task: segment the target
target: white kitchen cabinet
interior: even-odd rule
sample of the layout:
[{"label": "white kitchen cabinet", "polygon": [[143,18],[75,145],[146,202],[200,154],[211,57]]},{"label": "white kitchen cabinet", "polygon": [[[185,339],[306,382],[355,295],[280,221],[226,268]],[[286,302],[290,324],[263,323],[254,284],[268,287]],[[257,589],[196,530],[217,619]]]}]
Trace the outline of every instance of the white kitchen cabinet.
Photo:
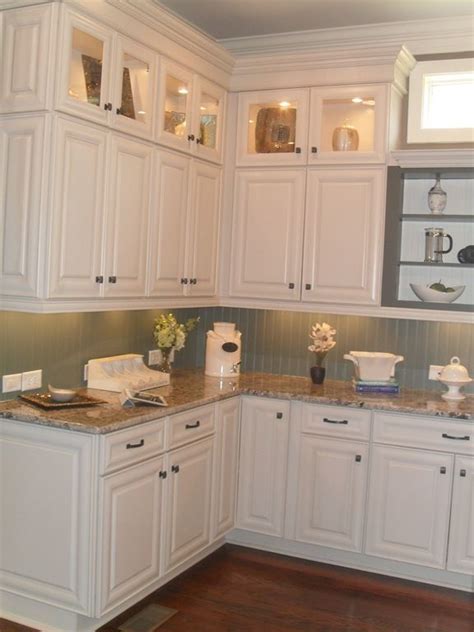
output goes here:
[{"label": "white kitchen cabinet", "polygon": [[[56,157],[54,179],[53,214],[51,233],[50,297],[97,297],[102,296],[127,297],[143,296],[145,292],[152,147],[147,144],[109,133],[85,123],[59,117],[56,123]],[[108,196],[104,197],[108,177]],[[111,164],[106,170],[106,160]]]},{"label": "white kitchen cabinet", "polygon": [[110,180],[108,206],[105,276],[106,280],[104,287],[106,296],[139,297],[145,295],[148,240],[148,225],[149,219],[152,153],[153,149],[151,145],[136,141],[117,135],[112,135],[110,145]]},{"label": "white kitchen cabinet", "polygon": [[2,295],[19,296],[35,296],[38,291],[38,259],[40,244],[40,235],[41,215],[45,202],[42,192],[44,181],[44,158],[47,148],[46,141],[49,128],[45,116],[35,115],[30,117],[14,116],[3,119],[0,128],[0,188],[3,192],[0,208],[0,285]]},{"label": "white kitchen cabinet", "polygon": [[308,170],[302,285],[302,300],[307,301],[356,304],[377,304],[379,296],[383,246],[382,237],[384,210],[384,170],[380,168],[362,170],[352,169]]},{"label": "white kitchen cabinet", "polygon": [[63,61],[60,68],[56,104],[59,110],[100,123],[111,126],[123,131],[149,139],[151,137],[154,114],[154,97],[156,89],[157,56],[154,51],[101,25],[95,21],[63,6],[60,25],[61,37],[59,59]]},{"label": "white kitchen cabinet", "polygon": [[309,115],[309,140],[308,163],[332,164],[384,162],[387,148],[387,123],[388,119],[387,100],[387,87],[383,85],[358,85],[356,86],[342,86],[318,88],[312,88]]},{"label": "white kitchen cabinet", "polygon": [[167,457],[167,469],[168,474],[163,547],[163,573],[168,572],[197,553],[210,543],[210,512],[211,504],[214,437],[185,446],[170,453]]},{"label": "white kitchen cabinet", "polygon": [[100,587],[100,602],[98,615],[102,615],[120,604],[158,578],[160,571],[160,536],[162,524],[162,515],[163,489],[167,473],[164,469],[164,457],[159,457],[100,479],[99,506],[101,507],[99,545],[101,558]]},{"label": "white kitchen cabinet", "polygon": [[93,575],[93,528],[97,511],[91,478],[94,465],[93,436],[19,422],[2,420],[0,443],[0,460],[3,472],[9,474],[1,477],[0,512],[2,519],[0,538],[2,589],[42,603],[91,616],[93,609],[90,579]]},{"label": "white kitchen cabinet", "polygon": [[307,89],[288,89],[243,93],[239,94],[237,140],[237,148],[236,165],[241,166],[253,165],[258,166],[290,166],[307,164],[307,134],[309,93]]},{"label": "white kitchen cabinet", "polygon": [[239,471],[237,523],[238,528],[275,536],[282,536],[284,527],[286,494],[288,438],[290,415],[290,402],[259,398],[243,398],[241,410],[241,437]]},{"label": "white kitchen cabinet", "polygon": [[373,449],[370,476],[369,504],[365,552],[370,555],[442,569],[446,567],[446,559],[454,459],[452,455],[412,449],[376,445]]},{"label": "white kitchen cabinet", "polygon": [[194,74],[177,64],[165,59],[161,61],[155,137],[159,143],[215,162],[222,162],[222,152],[223,130],[226,96],[224,89]]},{"label": "white kitchen cabinet", "polygon": [[221,170],[217,167],[170,152],[159,150],[155,153],[154,188],[152,207],[151,256],[150,272],[148,293],[153,296],[213,296],[216,291],[216,277],[219,219]]},{"label": "white kitchen cabinet", "polygon": [[232,296],[240,296],[271,299],[298,300],[300,296],[300,287],[304,212],[305,170],[254,169],[237,171],[234,202],[234,219],[232,244],[230,292]]},{"label": "white kitchen cabinet", "polygon": [[474,575],[474,457],[456,456],[455,463],[449,546],[448,553],[447,570]]},{"label": "white kitchen cabinet", "polygon": [[103,129],[78,121],[58,117],[55,123],[55,140],[52,200],[51,244],[49,283],[49,296],[54,298],[91,297],[99,297],[102,292],[104,276],[103,249],[107,139],[107,134]]},{"label": "white kitchen cabinet", "polygon": [[213,483],[213,502],[211,536],[212,540],[222,536],[233,528],[235,520],[235,513],[237,489],[237,482],[239,447],[239,416],[240,408],[238,399],[234,398],[226,401],[219,402],[216,407],[217,420],[216,437],[216,457],[214,462]]},{"label": "white kitchen cabinet", "polygon": [[299,438],[297,483],[295,487],[296,495],[296,510],[294,538],[299,541],[346,550],[361,552],[362,548],[369,449],[367,444],[319,437],[301,434]]},{"label": "white kitchen cabinet", "polygon": [[48,109],[54,69],[53,45],[57,18],[57,4],[43,4],[39,6],[23,7],[2,12],[2,42],[0,68],[0,112],[22,112]]}]

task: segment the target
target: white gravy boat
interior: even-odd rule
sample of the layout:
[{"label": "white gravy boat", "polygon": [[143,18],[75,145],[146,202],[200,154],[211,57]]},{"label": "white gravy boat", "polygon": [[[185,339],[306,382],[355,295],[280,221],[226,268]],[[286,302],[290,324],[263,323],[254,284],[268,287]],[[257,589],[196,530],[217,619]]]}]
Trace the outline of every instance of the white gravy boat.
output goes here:
[{"label": "white gravy boat", "polygon": [[357,379],[371,381],[387,381],[394,377],[395,365],[404,360],[403,356],[396,355],[384,352],[374,352],[352,351],[348,354],[344,354],[344,359],[352,361],[355,367],[355,374]]}]

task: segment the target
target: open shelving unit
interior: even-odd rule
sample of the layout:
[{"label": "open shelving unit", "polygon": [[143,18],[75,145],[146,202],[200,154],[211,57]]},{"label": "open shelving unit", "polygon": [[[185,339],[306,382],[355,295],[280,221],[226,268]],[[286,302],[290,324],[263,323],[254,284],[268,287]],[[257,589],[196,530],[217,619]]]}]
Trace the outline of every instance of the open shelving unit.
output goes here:
[{"label": "open shelving unit", "polygon": [[[461,248],[474,243],[474,169],[470,167],[439,167],[389,167],[387,178],[387,196],[382,294],[382,306],[403,308],[470,312],[474,311],[474,264],[463,264],[458,261],[457,254]],[[410,283],[429,285],[440,280],[447,285],[466,285],[464,292],[454,303],[424,302],[416,297],[410,287]],[[429,227],[442,227],[453,237],[453,247],[451,252],[443,256],[443,263],[424,262],[424,230]],[[442,214],[433,214],[428,211],[427,193],[435,182],[437,174],[441,174],[441,185],[448,195],[446,208]]]}]

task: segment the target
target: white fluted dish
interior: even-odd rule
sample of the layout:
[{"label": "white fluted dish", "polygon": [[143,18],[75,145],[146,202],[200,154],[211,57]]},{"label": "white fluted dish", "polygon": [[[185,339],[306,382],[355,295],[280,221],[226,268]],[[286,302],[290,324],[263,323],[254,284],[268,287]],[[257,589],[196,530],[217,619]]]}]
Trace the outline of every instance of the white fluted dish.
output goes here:
[{"label": "white fluted dish", "polygon": [[410,283],[410,287],[414,293],[421,301],[426,302],[452,303],[460,297],[464,291],[466,286],[464,285],[458,286],[454,286],[454,292],[442,292],[423,285]]}]

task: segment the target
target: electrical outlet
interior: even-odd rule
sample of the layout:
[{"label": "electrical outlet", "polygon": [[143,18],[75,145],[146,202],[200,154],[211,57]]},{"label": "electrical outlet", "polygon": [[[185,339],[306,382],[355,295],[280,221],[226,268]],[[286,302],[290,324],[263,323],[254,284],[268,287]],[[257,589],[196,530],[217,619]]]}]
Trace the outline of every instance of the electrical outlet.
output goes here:
[{"label": "electrical outlet", "polygon": [[150,366],[158,364],[161,360],[161,354],[160,350],[149,350],[148,355],[148,365]]},{"label": "electrical outlet", "polygon": [[433,380],[437,381],[440,373],[444,367],[441,365],[430,365],[429,370],[429,377],[428,375],[429,380]]},{"label": "electrical outlet", "polygon": [[41,388],[42,384],[42,369],[22,373],[21,386],[21,390],[24,391],[37,389]]},{"label": "electrical outlet", "polygon": [[3,375],[2,380],[2,392],[5,393],[17,391],[21,391],[22,381],[22,373],[17,374]]},{"label": "electrical outlet", "polygon": [[83,378],[86,383],[88,380],[88,364],[86,364],[84,365]]}]

